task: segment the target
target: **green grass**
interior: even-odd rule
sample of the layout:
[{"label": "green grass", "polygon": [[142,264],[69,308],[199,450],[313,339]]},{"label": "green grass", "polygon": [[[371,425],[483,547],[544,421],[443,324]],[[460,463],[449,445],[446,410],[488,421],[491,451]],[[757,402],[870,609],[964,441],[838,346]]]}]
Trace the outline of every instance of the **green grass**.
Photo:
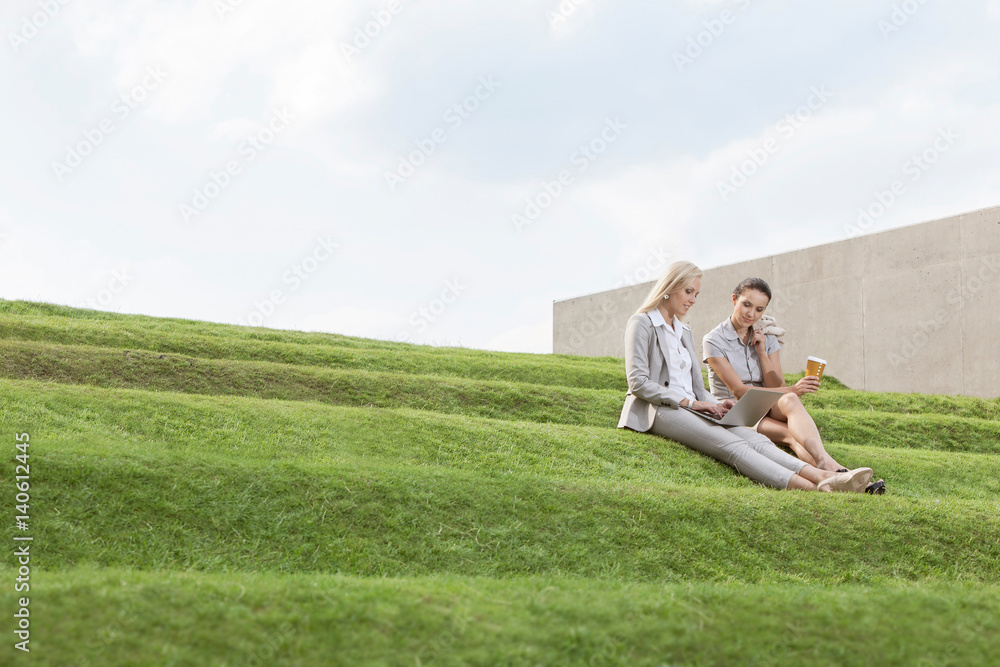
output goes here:
[{"label": "green grass", "polygon": [[623,392],[506,381],[466,379],[451,375],[431,375],[321,367],[270,362],[204,359],[139,351],[0,340],[0,377],[38,379],[70,384],[183,392],[197,394],[228,395],[324,402],[332,404],[379,407],[407,407],[504,419],[605,425],[620,409]]},{"label": "green grass", "polygon": [[[32,655],[23,656],[8,642],[0,647],[0,663],[33,662],[41,665],[592,664],[650,665],[811,664],[987,665],[1000,653],[1000,423],[996,399],[854,392],[830,377],[807,401],[834,456],[850,465],[870,465],[890,483],[884,497],[780,492],[755,485],[725,466],[669,441],[615,428],[624,392],[622,360],[507,354],[101,313],[42,304],[0,302],[0,439],[7,442],[0,487],[12,490],[14,432],[31,433]],[[2,609],[15,608],[13,558],[0,563]],[[12,491],[3,496],[8,517],[14,516]],[[10,545],[15,531],[8,519],[2,534]]]},{"label": "green grass", "polygon": [[[623,393],[616,390],[579,389],[565,386],[483,380],[467,380],[458,377],[341,369],[269,362],[203,359],[139,351],[0,340],[0,377],[37,379],[61,383],[210,395],[225,395],[321,402],[338,405],[376,407],[404,407],[496,419],[609,427],[618,421]],[[870,399],[863,410],[855,406],[866,400],[861,392],[826,390],[805,399],[828,440],[861,443],[876,442],[883,446],[924,448],[983,453],[1000,453],[1000,417],[982,406],[990,407],[990,401],[965,397],[926,397],[918,395],[888,395]],[[884,411],[873,411],[876,404]]]},{"label": "green grass", "polygon": [[[560,577],[477,578],[451,575],[390,579],[333,575],[165,572],[80,568],[66,574],[38,576],[47,594],[37,601],[38,624],[60,618],[63,636],[84,638],[75,646],[56,635],[40,636],[33,661],[44,655],[55,665],[217,664],[236,667],[278,664],[309,665],[523,664],[562,665],[762,665],[787,664],[994,665],[1000,614],[1000,589],[994,586],[847,585],[834,588],[804,584],[664,584],[598,581]],[[13,665],[14,652],[7,642],[0,649],[0,658]]]},{"label": "green grass", "polygon": [[330,334],[287,332],[182,320],[106,313],[0,300],[0,338],[55,344],[85,345],[123,350],[142,350],[149,353],[187,356],[202,359],[227,359],[237,361],[262,361],[345,369],[443,375],[473,379],[496,380],[587,388],[626,390],[622,360],[610,358],[577,358],[555,355],[517,354],[450,348],[441,348],[346,337]]}]

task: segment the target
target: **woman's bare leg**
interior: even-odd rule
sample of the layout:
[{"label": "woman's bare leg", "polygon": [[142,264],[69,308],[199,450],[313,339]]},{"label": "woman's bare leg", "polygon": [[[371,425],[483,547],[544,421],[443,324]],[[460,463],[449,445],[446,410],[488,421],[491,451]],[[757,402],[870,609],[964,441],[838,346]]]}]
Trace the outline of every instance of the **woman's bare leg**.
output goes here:
[{"label": "woman's bare leg", "polygon": [[786,422],[775,419],[769,416],[765,416],[758,424],[756,430],[767,437],[776,444],[786,446],[801,460],[811,465],[816,466],[816,461],[806,448],[792,436]]},{"label": "woman's bare leg", "polygon": [[807,465],[800,470],[797,474],[793,475],[788,484],[787,489],[816,491],[818,482],[835,475],[836,473],[819,469],[811,465]]},{"label": "woman's bare leg", "polygon": [[835,471],[844,467],[832,458],[826,451],[815,423],[802,404],[798,396],[792,393],[786,393],[778,402],[768,415],[773,419],[787,423],[789,434],[796,441],[809,453],[820,470]]}]

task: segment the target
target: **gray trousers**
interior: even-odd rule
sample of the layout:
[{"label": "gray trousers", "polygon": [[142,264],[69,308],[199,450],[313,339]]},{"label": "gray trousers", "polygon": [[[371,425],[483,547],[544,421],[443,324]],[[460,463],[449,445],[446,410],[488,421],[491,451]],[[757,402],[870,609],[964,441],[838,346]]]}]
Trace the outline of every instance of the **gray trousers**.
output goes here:
[{"label": "gray trousers", "polygon": [[799,472],[807,464],[776,447],[769,438],[758,433],[751,427],[726,427],[712,423],[686,410],[678,408],[658,407],[650,432],[671,439],[733,467],[741,474],[757,482],[774,488],[785,489],[793,475]]}]

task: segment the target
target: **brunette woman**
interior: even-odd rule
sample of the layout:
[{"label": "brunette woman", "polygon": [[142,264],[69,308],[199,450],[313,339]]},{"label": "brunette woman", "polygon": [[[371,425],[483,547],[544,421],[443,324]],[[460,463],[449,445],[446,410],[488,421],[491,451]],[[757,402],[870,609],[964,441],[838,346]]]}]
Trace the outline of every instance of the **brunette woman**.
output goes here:
[{"label": "brunette woman", "polygon": [[[751,387],[761,387],[786,393],[754,429],[775,443],[787,446],[801,459],[824,471],[846,471],[825,449],[817,426],[800,400],[800,396],[818,391],[820,382],[817,376],[807,376],[790,386],[786,386],[780,359],[780,344],[775,336],[754,329],[754,325],[761,319],[772,297],[771,289],[763,279],[749,278],[739,283],[733,293],[733,313],[703,338],[704,360],[709,366],[709,379],[713,396],[720,400],[739,398]],[[880,494],[884,489],[884,481],[880,480],[865,490]]]}]

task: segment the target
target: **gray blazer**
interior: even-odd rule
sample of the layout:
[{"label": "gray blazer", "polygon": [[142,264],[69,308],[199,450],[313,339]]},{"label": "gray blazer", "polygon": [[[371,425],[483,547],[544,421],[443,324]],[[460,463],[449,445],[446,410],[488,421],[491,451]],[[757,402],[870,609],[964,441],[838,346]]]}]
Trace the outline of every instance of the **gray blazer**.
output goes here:
[{"label": "gray blazer", "polygon": [[[628,385],[628,391],[618,426],[641,432],[647,432],[652,426],[658,406],[678,407],[677,402],[666,395],[665,387],[669,385],[668,368],[669,351],[663,333],[655,327],[647,313],[635,313],[628,321],[625,334],[625,361]],[[691,359],[692,384],[697,400],[713,403],[719,403],[704,387],[704,381],[690,328],[683,324],[682,341]]]}]

